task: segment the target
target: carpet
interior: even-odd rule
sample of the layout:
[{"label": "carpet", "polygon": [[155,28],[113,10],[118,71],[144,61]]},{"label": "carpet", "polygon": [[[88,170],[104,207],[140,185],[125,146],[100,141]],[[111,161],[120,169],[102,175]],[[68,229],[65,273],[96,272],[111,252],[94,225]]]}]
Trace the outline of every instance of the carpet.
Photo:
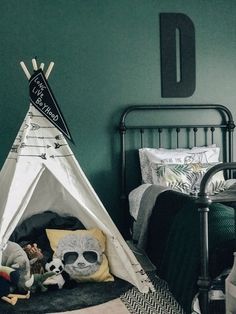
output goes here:
[{"label": "carpet", "polygon": [[[130,314],[130,313],[122,301],[118,298],[117,299],[110,301],[107,302],[100,305],[95,306],[86,308],[85,309],[75,310],[67,312],[63,312],[63,314],[112,314]],[[50,314],[61,314],[61,312],[56,312],[58,313],[47,313]]]},{"label": "carpet", "polygon": [[63,312],[89,307],[108,302],[117,298],[133,286],[127,282],[120,279],[116,278],[114,282],[90,283],[79,283],[74,287],[70,289],[64,288],[60,290],[50,290],[46,292],[31,294],[30,300],[19,300],[15,306],[9,304],[2,301],[0,303],[0,314],[37,314],[48,313]]}]

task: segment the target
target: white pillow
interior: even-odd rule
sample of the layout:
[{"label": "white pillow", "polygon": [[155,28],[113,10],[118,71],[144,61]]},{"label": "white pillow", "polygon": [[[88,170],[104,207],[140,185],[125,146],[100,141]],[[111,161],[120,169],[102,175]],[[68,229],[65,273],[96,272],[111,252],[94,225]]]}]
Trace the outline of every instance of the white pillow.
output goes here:
[{"label": "white pillow", "polygon": [[[212,167],[218,163],[213,163],[205,164],[201,163],[179,164],[161,164],[151,163],[152,175],[152,182],[159,185],[166,186],[178,191],[189,194],[197,194],[199,191],[201,181],[205,173]],[[225,189],[225,180],[223,174],[223,170],[215,174],[211,179],[208,185],[207,190],[208,194],[215,194]]]},{"label": "white pillow", "polygon": [[[172,189],[185,193],[189,194],[191,191],[191,184],[192,180],[194,180],[194,176],[192,172],[192,169],[191,164],[169,164],[151,163],[152,175],[152,183],[155,184],[163,186],[169,187]],[[193,177],[191,181],[191,179],[191,175],[193,175]]]},{"label": "white pillow", "polygon": [[152,176],[151,163],[175,164],[196,163],[210,163],[219,162],[220,148],[215,146],[216,145],[212,145],[207,147],[194,147],[191,149],[166,149],[162,148],[158,149],[152,148],[145,148],[139,149],[139,155],[140,163],[142,178],[143,183],[152,183]]}]

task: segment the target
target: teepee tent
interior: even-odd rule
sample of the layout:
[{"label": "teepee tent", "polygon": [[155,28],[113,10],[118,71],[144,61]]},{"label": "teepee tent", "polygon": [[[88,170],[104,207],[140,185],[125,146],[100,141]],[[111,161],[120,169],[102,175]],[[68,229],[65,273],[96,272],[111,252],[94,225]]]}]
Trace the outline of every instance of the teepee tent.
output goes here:
[{"label": "teepee tent", "polygon": [[[18,224],[34,214],[41,213],[53,207],[59,215],[71,215],[77,217],[87,229],[96,227],[102,230],[106,236],[107,240],[106,254],[109,262],[111,272],[116,276],[129,282],[135,286],[142,292],[147,292],[152,286],[147,276],[110,217],[82,170],[67,142],[63,133],[54,125],[34,106],[30,104],[29,109],[6,160],[0,173],[0,252],[1,254],[10,236]],[[26,75],[30,80],[30,74],[23,64]],[[33,64],[36,70],[35,60]],[[44,77],[48,78],[48,72]]]}]

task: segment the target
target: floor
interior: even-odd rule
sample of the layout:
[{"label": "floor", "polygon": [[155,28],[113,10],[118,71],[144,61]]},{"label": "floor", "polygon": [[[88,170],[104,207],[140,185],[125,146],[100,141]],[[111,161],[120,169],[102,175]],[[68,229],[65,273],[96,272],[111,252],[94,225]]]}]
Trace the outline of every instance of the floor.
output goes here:
[{"label": "floor", "polygon": [[60,312],[54,313],[52,314],[57,314],[61,313],[66,314],[112,314],[130,314],[128,310],[127,310],[125,306],[119,298],[116,299],[103,304],[79,310],[70,311],[66,312]]}]

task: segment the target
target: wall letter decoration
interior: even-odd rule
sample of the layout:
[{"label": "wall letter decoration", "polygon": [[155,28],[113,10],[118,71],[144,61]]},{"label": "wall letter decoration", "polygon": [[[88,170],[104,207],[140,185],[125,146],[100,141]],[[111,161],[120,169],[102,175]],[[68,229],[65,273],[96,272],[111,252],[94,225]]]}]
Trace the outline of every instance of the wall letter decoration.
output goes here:
[{"label": "wall letter decoration", "polygon": [[193,23],[189,17],[181,13],[160,13],[160,40],[161,62],[161,87],[162,97],[189,97],[194,93],[196,84],[196,73],[195,50],[195,32]]}]

